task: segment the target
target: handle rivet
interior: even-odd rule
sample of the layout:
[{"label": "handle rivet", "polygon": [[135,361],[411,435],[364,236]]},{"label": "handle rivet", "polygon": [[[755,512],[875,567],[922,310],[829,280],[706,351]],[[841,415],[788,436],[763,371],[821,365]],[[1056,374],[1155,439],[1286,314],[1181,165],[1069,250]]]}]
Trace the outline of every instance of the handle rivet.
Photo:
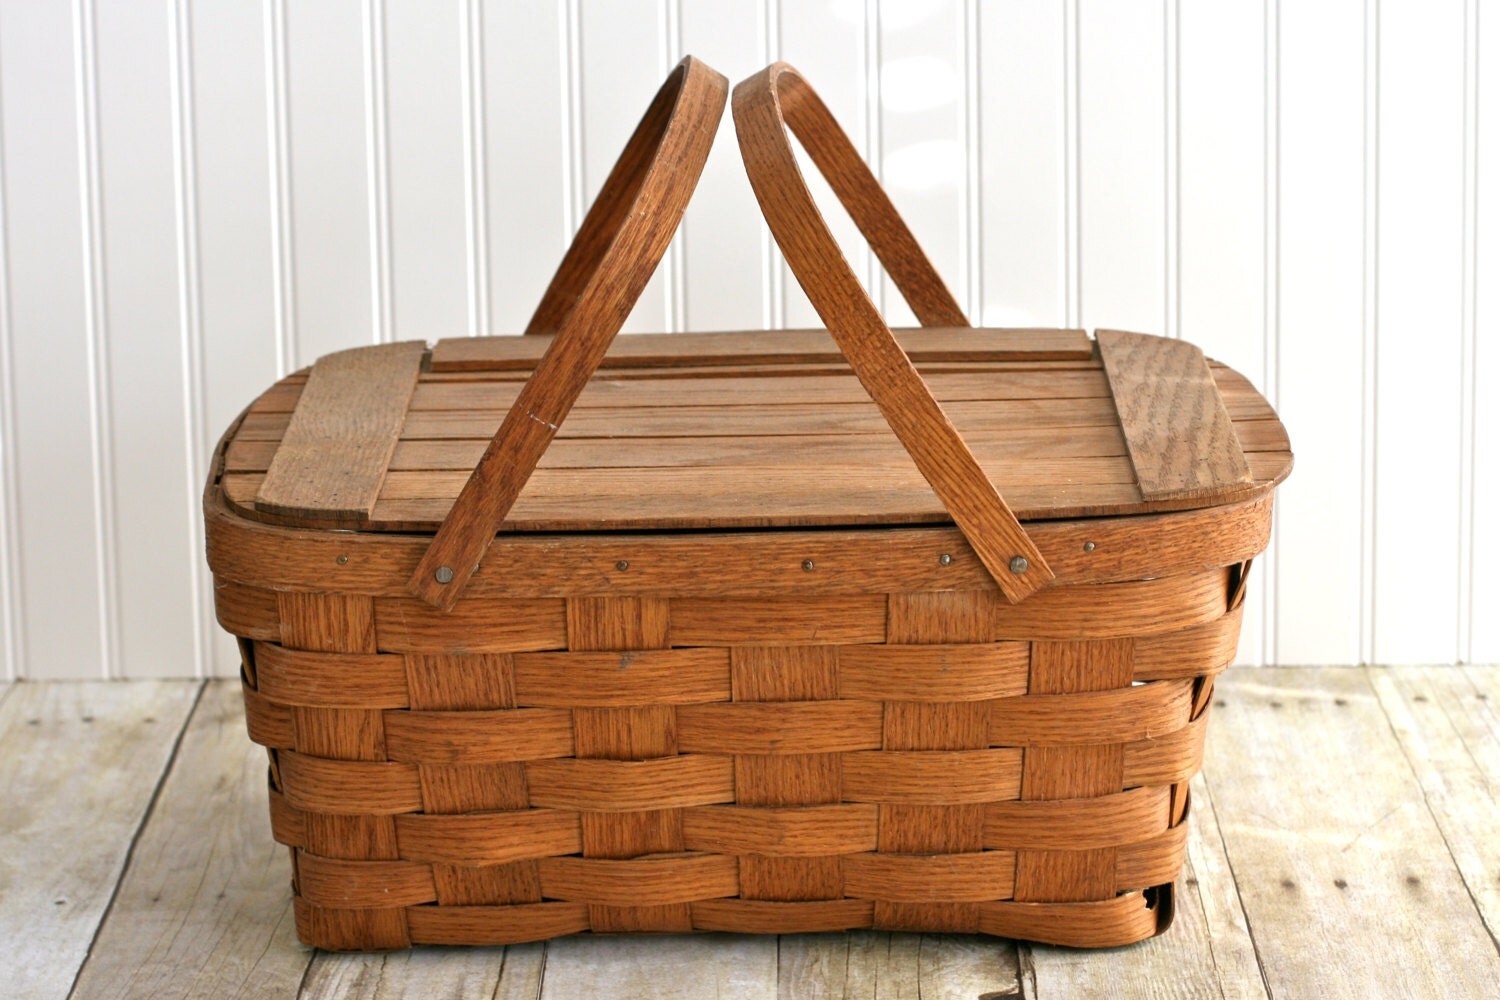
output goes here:
[{"label": "handle rivet", "polygon": [[1023,556],[1018,555],[1012,558],[1009,563],[1009,568],[1012,573],[1017,574],[1023,574],[1027,572],[1029,568],[1029,561]]},{"label": "handle rivet", "polygon": [[947,566],[951,564],[953,560],[951,554],[943,553],[939,558],[940,565]]},{"label": "handle rivet", "polygon": [[340,554],[335,560],[338,565],[346,565],[349,560],[349,556],[346,554]]},{"label": "handle rivet", "polygon": [[453,581],[455,575],[453,569],[447,566],[441,566],[435,571],[434,576],[435,580],[440,584],[447,584]]},{"label": "handle rivet", "polygon": [[630,565],[627,560],[621,559],[616,562],[615,567],[617,570],[622,572],[628,570]]},{"label": "handle rivet", "polygon": [[1086,541],[1083,545],[1083,551],[1086,553],[1090,553],[1094,551],[1097,545],[1092,541]]},{"label": "handle rivet", "polygon": [[816,565],[812,559],[807,559],[802,562],[801,566],[804,571],[812,572]]}]

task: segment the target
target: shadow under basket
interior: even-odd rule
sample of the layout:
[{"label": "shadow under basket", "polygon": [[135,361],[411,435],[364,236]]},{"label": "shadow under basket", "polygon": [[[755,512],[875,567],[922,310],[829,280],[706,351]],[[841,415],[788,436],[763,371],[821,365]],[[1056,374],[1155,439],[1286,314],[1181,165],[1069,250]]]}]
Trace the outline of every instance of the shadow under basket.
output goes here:
[{"label": "shadow under basket", "polygon": [[1215,676],[1234,659],[1250,560],[1267,547],[1275,487],[1292,467],[1285,430],[1266,401],[1240,376],[1176,340],[1106,331],[971,329],[918,250],[891,269],[924,327],[892,332],[797,227],[810,225],[804,188],[786,187],[787,123],[887,251],[900,218],[854,166],[841,164],[837,128],[796,72],[779,64],[746,81],[734,96],[751,181],[789,261],[829,329],[708,335],[614,335],[664,248],[708,150],[728,90],[694,60],[678,68],[637,130],[534,320],[531,336],[389,344],[329,355],[262,393],[221,442],[203,503],[219,623],[240,638],[249,737],[268,748],[271,832],[292,851],[298,937],[323,949],[389,949],[417,944],[509,944],[583,932],[788,932],[871,930],[977,933],[1092,948],[1133,943],[1164,931],[1190,812],[1188,782],[1200,768]]}]

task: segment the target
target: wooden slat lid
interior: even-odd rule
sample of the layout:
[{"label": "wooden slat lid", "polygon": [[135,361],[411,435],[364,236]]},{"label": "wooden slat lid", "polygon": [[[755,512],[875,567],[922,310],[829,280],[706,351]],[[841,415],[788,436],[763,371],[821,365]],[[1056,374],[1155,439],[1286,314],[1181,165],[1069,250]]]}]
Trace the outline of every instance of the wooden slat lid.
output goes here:
[{"label": "wooden slat lid", "polygon": [[[944,523],[951,519],[823,331],[621,336],[563,424],[501,530],[524,532],[832,526]],[[1190,343],[1102,330],[1096,346],[1080,330],[898,330],[898,338],[991,480],[1023,521],[1214,506],[1267,492],[1291,470],[1290,444],[1274,411],[1241,375],[1209,362]],[[221,484],[229,501],[248,517],[302,525],[382,531],[435,531],[512,403],[549,337],[443,340],[423,372],[421,345],[386,345],[330,355],[305,375],[288,376],[258,399],[228,442]]]}]

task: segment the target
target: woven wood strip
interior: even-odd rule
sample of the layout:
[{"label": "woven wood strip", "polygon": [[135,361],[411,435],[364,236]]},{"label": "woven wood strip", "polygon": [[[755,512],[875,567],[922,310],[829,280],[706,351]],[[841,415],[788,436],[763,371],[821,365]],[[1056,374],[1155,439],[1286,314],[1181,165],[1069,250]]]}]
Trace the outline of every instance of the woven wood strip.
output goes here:
[{"label": "woven wood strip", "polygon": [[521,705],[573,707],[638,705],[645,704],[684,704],[727,701],[730,696],[729,650],[725,649],[686,648],[608,652],[519,653],[515,655],[516,701]]},{"label": "woven wood strip", "polygon": [[677,709],[678,748],[685,753],[796,754],[824,753],[880,748],[883,712],[879,703],[847,701],[765,703],[747,702],[705,705],[683,705]]},{"label": "woven wood strip", "polygon": [[1027,692],[1030,646],[1019,641],[977,644],[913,645],[857,645],[840,648],[838,655],[839,697],[880,701],[944,701],[983,700],[1015,696]]},{"label": "woven wood strip", "polygon": [[734,701],[774,702],[828,700],[838,698],[841,647],[821,646],[740,646],[731,648],[732,695]]},{"label": "woven wood strip", "polygon": [[711,806],[684,810],[682,817],[684,843],[688,850],[707,851],[723,854],[824,857],[873,851],[876,845],[877,809],[872,805],[851,805],[784,808],[752,808],[729,806]]},{"label": "woven wood strip", "polygon": [[1099,797],[1029,801],[998,802],[985,807],[985,848],[1081,851],[1136,843],[1158,835],[1169,827],[1169,788],[1147,787]]},{"label": "woven wood strip", "polygon": [[466,655],[440,655],[409,654],[404,657],[411,708],[419,710],[483,710],[515,707],[514,670],[510,654],[493,653]]},{"label": "woven wood strip", "polygon": [[550,898],[622,906],[679,903],[737,895],[739,890],[736,858],[713,854],[686,855],[620,860],[559,857],[544,859],[539,864],[544,895]]},{"label": "woven wood strip", "polygon": [[355,909],[397,907],[433,902],[437,897],[430,865],[409,861],[355,861],[321,857],[301,850],[296,861],[300,894],[310,903],[323,907]]},{"label": "woven wood strip", "polygon": [[1212,621],[1180,630],[1138,637],[1135,643],[1135,679],[1143,681],[1197,676],[1219,672],[1228,667],[1236,656],[1243,611],[1242,603]]},{"label": "woven wood strip", "polygon": [[330,950],[388,950],[408,948],[412,943],[407,927],[406,910],[398,908],[362,909],[326,908],[317,906],[299,896],[294,896],[294,913],[297,936],[302,942],[316,942],[318,947]]},{"label": "woven wood strip", "polygon": [[[491,549],[462,603],[487,595],[522,599],[612,593],[651,593],[672,596],[765,596],[914,592],[946,589],[993,590],[995,586],[955,528],[912,528],[903,530],[785,531],[702,535],[502,536]],[[405,578],[425,547],[425,540],[397,535],[309,532],[257,523],[231,513],[220,496],[207,509],[209,563],[215,573],[218,612],[262,631],[274,616],[274,597],[265,590],[250,594],[223,585],[232,580],[250,587],[401,596]],[[1264,550],[1269,539],[1272,499],[1267,496],[1237,504],[1180,513],[1033,523],[1026,528],[1058,575],[1057,584],[1097,583],[1172,576],[1240,562]],[[705,576],[703,566],[734,566],[734,572]],[[271,631],[254,638],[280,639],[278,622]],[[813,573],[800,569],[806,559],[814,560]],[[252,635],[236,623],[234,634]]]},{"label": "woven wood strip", "polygon": [[309,812],[349,815],[383,815],[418,811],[423,807],[416,767],[399,763],[327,760],[285,750],[278,754],[281,786],[290,805]]},{"label": "woven wood strip", "polygon": [[380,598],[375,601],[375,623],[380,649],[391,652],[449,654],[538,650],[565,646],[567,639],[564,603],[559,600],[511,601],[476,597],[465,601],[449,612],[440,612],[419,600],[407,598]]},{"label": "woven wood strip", "polygon": [[[1184,628],[1221,617],[1227,609],[1228,572],[1218,568],[1203,572],[1136,582],[1049,588],[1020,604],[1010,605],[995,599],[992,611],[992,638],[1052,638],[1073,640],[1147,635]],[[1100,608],[1109,608],[1109,614],[1097,614]]]},{"label": "woven wood strip", "polygon": [[1001,937],[1022,937],[1028,940],[1084,948],[1116,947],[1144,940],[1160,932],[1165,927],[1160,910],[1149,908],[1144,893],[1133,892],[1100,901],[1058,903],[990,902],[979,904],[979,930],[985,934]]},{"label": "woven wood strip", "polygon": [[917,854],[873,853],[851,855],[843,859],[845,892],[852,897],[897,902],[972,902],[1009,898],[1013,893],[1016,856],[1012,851],[985,851],[976,853]]},{"label": "woven wood strip", "polygon": [[793,902],[746,899],[718,899],[691,903],[692,923],[696,930],[738,933],[804,933],[833,932],[870,928],[873,923],[873,904],[870,900],[847,899]]},{"label": "woven wood strip", "polygon": [[216,577],[214,586],[216,619],[222,627],[232,634],[247,639],[281,641],[281,629],[276,596],[274,592]]},{"label": "woven wood strip", "polygon": [[588,908],[583,904],[567,902],[540,902],[536,904],[504,906],[427,906],[413,907],[405,911],[412,943],[427,945],[501,945],[545,940],[589,930]]},{"label": "woven wood strip", "polygon": [[671,641],[673,645],[731,645],[741,643],[789,645],[823,643],[872,643],[885,641],[886,603],[885,595],[864,595],[847,597],[805,598],[768,597],[751,600],[725,600],[701,598],[678,598],[671,603]]},{"label": "woven wood strip", "polygon": [[945,805],[1002,801],[1018,798],[1021,786],[1022,752],[1020,748],[946,751],[888,751],[847,753],[842,758],[842,795],[846,801],[888,803]]},{"label": "woven wood strip", "polygon": [[248,735],[253,742],[270,748],[293,749],[295,744],[291,709],[287,706],[272,702],[247,684],[242,687]]},{"label": "woven wood strip", "polygon": [[873,930],[912,933],[976,934],[979,929],[979,903],[894,902],[879,900],[875,902]]},{"label": "woven wood strip", "polygon": [[481,865],[458,865],[433,862],[433,873],[438,892],[438,901],[440,906],[479,906],[524,904],[542,901],[540,881],[535,860]]},{"label": "woven wood strip", "polygon": [[379,654],[323,653],[289,649],[274,643],[257,642],[255,649],[259,693],[267,699],[303,707],[404,708],[409,704],[405,662],[401,656]]},{"label": "woven wood strip", "polygon": [[1187,726],[1193,691],[1191,680],[1173,680],[1101,692],[1055,695],[1032,695],[991,701],[990,742],[996,746],[1036,745],[1079,745],[1125,743],[1158,737]]},{"label": "woven wood strip", "polygon": [[571,759],[528,762],[525,767],[532,805],[598,811],[625,811],[661,808],[676,808],[732,802],[735,798],[733,760],[728,756],[696,755],[637,761]]},{"label": "woven wood strip", "polygon": [[576,853],[582,849],[581,833],[577,814],[566,810],[530,809],[513,812],[491,812],[466,815],[403,815],[396,818],[396,829],[403,857],[421,861],[456,864],[494,864]]},{"label": "woven wood strip", "polygon": [[1201,768],[1207,731],[1209,712],[1205,711],[1181,730],[1156,738],[1126,744],[1124,748],[1124,781],[1127,786],[1165,785],[1189,781]]},{"label": "woven wood strip", "polygon": [[1117,851],[1117,890],[1121,892],[1173,882],[1181,870],[1186,851],[1188,825],[1181,822],[1158,836],[1135,844],[1121,846]]},{"label": "woven wood strip", "polygon": [[361,595],[334,593],[296,593],[280,592],[276,595],[277,612],[281,625],[280,642],[285,646],[298,649],[331,652],[374,653],[376,649],[372,599]]},{"label": "woven wood strip", "polygon": [[300,847],[305,845],[306,837],[306,827],[304,813],[290,805],[283,794],[272,787],[268,792],[271,825],[273,838],[277,843],[292,847]]},{"label": "woven wood strip", "polygon": [[452,712],[389,712],[385,723],[389,759],[408,763],[485,764],[572,756],[574,749],[572,714],[560,709],[521,708],[490,711]]}]

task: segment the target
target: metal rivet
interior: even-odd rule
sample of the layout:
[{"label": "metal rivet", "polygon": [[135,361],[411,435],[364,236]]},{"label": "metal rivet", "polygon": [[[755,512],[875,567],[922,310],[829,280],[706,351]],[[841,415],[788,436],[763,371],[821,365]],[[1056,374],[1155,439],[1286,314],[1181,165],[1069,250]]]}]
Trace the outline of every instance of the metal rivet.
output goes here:
[{"label": "metal rivet", "polygon": [[951,554],[945,553],[939,556],[939,561],[940,565],[947,566],[951,564],[953,560]]},{"label": "metal rivet", "polygon": [[803,570],[810,572],[814,570],[815,564],[812,559],[805,559],[801,565]]},{"label": "metal rivet", "polygon": [[346,565],[349,560],[349,556],[346,554],[342,554],[336,557],[336,563],[339,565]]},{"label": "metal rivet", "polygon": [[1019,555],[1012,558],[1009,563],[1009,568],[1012,573],[1017,574],[1023,574],[1027,572],[1029,568],[1029,561],[1024,557]]},{"label": "metal rivet", "polygon": [[441,584],[449,584],[454,578],[454,572],[452,568],[447,566],[441,566],[435,572],[434,577],[437,582]]},{"label": "metal rivet", "polygon": [[1094,551],[1097,545],[1092,541],[1086,541],[1083,545],[1083,551],[1086,553],[1090,553]]},{"label": "metal rivet", "polygon": [[629,569],[629,561],[622,559],[616,562],[615,567],[618,571],[625,571]]}]

